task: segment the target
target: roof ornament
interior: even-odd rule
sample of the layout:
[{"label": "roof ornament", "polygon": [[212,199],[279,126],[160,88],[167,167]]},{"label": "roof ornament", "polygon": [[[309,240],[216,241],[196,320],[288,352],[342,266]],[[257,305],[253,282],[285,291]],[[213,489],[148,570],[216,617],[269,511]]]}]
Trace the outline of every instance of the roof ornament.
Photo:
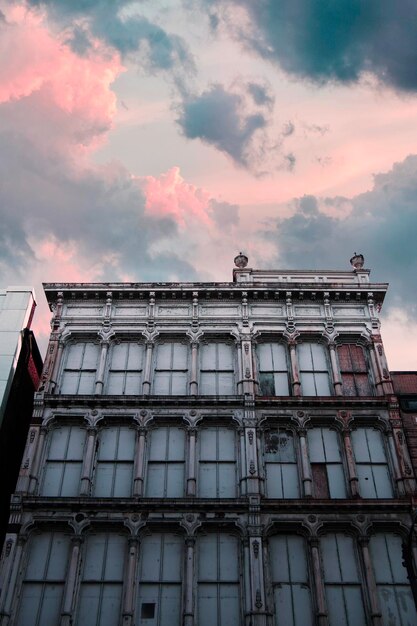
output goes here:
[{"label": "roof ornament", "polygon": [[350,260],[351,265],[353,266],[355,270],[360,270],[363,268],[364,264],[364,256],[361,254],[357,254],[355,251],[353,256]]},{"label": "roof ornament", "polygon": [[234,262],[236,266],[240,269],[242,269],[246,267],[248,263],[248,257],[244,254],[241,252],[234,258]]}]

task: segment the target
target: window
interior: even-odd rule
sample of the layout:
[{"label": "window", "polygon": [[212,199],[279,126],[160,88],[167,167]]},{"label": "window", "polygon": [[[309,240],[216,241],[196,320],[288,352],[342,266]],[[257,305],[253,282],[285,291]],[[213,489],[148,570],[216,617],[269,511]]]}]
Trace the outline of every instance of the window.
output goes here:
[{"label": "window", "polygon": [[188,344],[177,342],[172,343],[159,343],[156,347],[156,354],[153,391],[155,395],[187,395],[188,351]]},{"label": "window", "polygon": [[402,544],[400,536],[390,533],[385,534],[377,534],[371,537],[369,545],[380,606],[382,614],[382,623],[397,626],[415,626],[415,608],[411,591],[407,577],[407,572],[402,563]]},{"label": "window", "polygon": [[237,537],[224,533],[212,534],[198,537],[198,587],[197,591],[198,613],[198,626],[230,626],[242,623],[240,611],[239,562],[239,549]]},{"label": "window", "polygon": [[231,428],[217,426],[219,427],[205,427],[200,430],[199,435],[199,482],[198,486],[199,496],[205,498],[226,498],[235,497],[237,488],[236,479],[236,462],[235,439],[235,431]]},{"label": "window", "polygon": [[279,343],[262,343],[257,346],[257,351],[259,366],[259,373],[260,395],[265,396],[289,396],[289,389],[288,370],[286,354],[286,349],[284,345]]},{"label": "window", "polygon": [[142,395],[142,375],[144,356],[144,352],[143,345],[136,342],[123,342],[118,344],[113,344],[110,356],[110,363],[107,381],[107,393],[118,395]]},{"label": "window", "polygon": [[298,344],[297,349],[298,361],[302,391],[303,395],[308,396],[327,396],[331,395],[327,360],[325,347],[319,343],[311,343],[306,342]]},{"label": "window", "polygon": [[338,533],[324,536],[320,540],[324,571],[324,580],[329,618],[329,623],[344,626],[355,626],[367,623],[364,607],[357,556],[353,539],[345,535]]},{"label": "window", "polygon": [[177,535],[168,533],[155,534],[145,536],[141,542],[139,568],[139,578],[136,618],[136,624],[140,625],[165,626],[180,626],[182,622],[181,602],[182,588],[182,568],[184,543],[183,538]]},{"label": "window", "polygon": [[294,444],[294,439],[292,433],[282,430],[272,430],[265,433],[264,453],[267,495],[271,498],[297,498],[300,496],[298,475],[297,462]]},{"label": "window", "polygon": [[69,536],[59,532],[31,535],[28,547],[28,557],[21,595],[16,626],[55,626],[60,623],[61,615],[61,608],[69,554],[70,542]]},{"label": "window", "polygon": [[61,387],[61,394],[94,394],[96,375],[100,351],[100,346],[92,342],[74,343],[68,345],[66,349],[66,356]]},{"label": "window", "polygon": [[184,493],[185,444],[185,430],[181,428],[173,426],[156,428],[149,432],[150,437],[149,456],[147,472],[146,492],[146,496],[151,497],[183,497]]},{"label": "window", "polygon": [[354,344],[344,344],[337,347],[342,382],[343,394],[347,396],[368,396],[372,395],[368,372],[364,351],[362,347]]},{"label": "window", "polygon": [[203,343],[200,347],[200,394],[205,395],[231,395],[235,394],[234,368],[234,353],[233,346],[225,343]]},{"label": "window", "polygon": [[269,551],[271,562],[272,585],[273,589],[275,614],[274,626],[313,626],[313,619],[309,579],[304,538],[294,535],[285,536],[277,535],[269,538]]},{"label": "window", "polygon": [[86,430],[78,426],[61,426],[50,431],[48,435],[48,450],[41,489],[41,495],[46,496],[64,496],[69,497],[79,495],[80,482],[83,460],[84,449]]},{"label": "window", "polygon": [[132,489],[133,467],[136,435],[135,430],[128,427],[114,426],[112,427],[102,428],[99,434],[97,461],[95,474],[94,491],[94,495],[98,497],[130,497]]},{"label": "window", "polygon": [[382,434],[379,430],[371,428],[360,428],[352,432],[352,442],[356,463],[356,467],[359,483],[360,495],[364,498],[393,498],[393,492],[386,455],[384,447]]},{"label": "window", "polygon": [[346,498],[346,490],[344,474],[337,432],[328,428],[315,428],[308,430],[308,442],[313,481],[313,487],[315,498]]},{"label": "window", "polygon": [[123,581],[123,574],[126,546],[126,538],[122,535],[106,533],[89,534],[86,541],[81,580],[77,624],[87,624],[91,626],[113,626],[120,623]]}]

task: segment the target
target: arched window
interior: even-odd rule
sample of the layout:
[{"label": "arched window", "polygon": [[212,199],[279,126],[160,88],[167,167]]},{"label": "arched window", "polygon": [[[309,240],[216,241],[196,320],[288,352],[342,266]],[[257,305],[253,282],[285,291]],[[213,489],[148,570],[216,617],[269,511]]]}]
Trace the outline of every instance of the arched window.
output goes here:
[{"label": "arched window", "polygon": [[86,430],[79,426],[61,425],[50,430],[48,434],[47,443],[47,456],[45,462],[44,471],[40,491],[42,496],[64,496],[69,497],[79,495],[80,483],[84,452],[86,434]]},{"label": "arched window", "polygon": [[270,343],[260,343],[257,347],[258,364],[259,374],[259,392],[261,396],[286,396],[290,395],[289,388],[289,372],[286,347],[282,344],[269,342]]},{"label": "arched window", "polygon": [[96,343],[91,341],[87,342],[78,342],[68,344],[65,349],[64,363],[65,363],[62,375],[61,390],[61,394],[94,394],[96,375],[100,353],[100,346]]}]

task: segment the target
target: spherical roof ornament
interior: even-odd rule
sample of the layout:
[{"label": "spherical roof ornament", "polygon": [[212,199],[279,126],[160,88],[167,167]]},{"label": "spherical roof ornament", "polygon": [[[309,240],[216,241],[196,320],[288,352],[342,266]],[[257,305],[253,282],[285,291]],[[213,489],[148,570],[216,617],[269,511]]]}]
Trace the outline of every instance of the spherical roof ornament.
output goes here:
[{"label": "spherical roof ornament", "polygon": [[361,254],[357,254],[355,251],[353,256],[350,260],[351,265],[353,266],[355,270],[359,270],[363,268],[364,264],[364,256]]},{"label": "spherical roof ornament", "polygon": [[244,254],[241,252],[234,258],[234,262],[236,266],[240,269],[242,269],[246,267],[248,263],[248,257]]}]

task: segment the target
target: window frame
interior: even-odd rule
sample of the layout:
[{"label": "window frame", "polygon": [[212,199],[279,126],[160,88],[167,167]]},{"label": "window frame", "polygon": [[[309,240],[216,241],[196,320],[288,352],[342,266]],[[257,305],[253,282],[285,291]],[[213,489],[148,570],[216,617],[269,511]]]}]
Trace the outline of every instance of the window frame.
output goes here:
[{"label": "window frame", "polygon": [[[359,342],[355,342],[346,338],[336,344],[337,359],[342,387],[342,394],[348,397],[365,397],[374,396],[374,389],[375,389],[372,377],[372,370],[369,359],[369,355],[366,347]],[[356,359],[352,357],[350,348],[351,346],[355,348],[360,348],[363,356],[364,366],[365,370],[356,370],[355,365]],[[343,363],[340,357],[339,348],[347,347],[349,354],[349,358],[351,365],[351,369],[342,369],[342,365]],[[357,379],[361,376],[366,375],[367,384],[369,393],[365,394],[360,392],[360,385],[357,384]],[[345,392],[347,388],[344,382],[344,375],[352,377],[355,394]]]},{"label": "window frame", "polygon": [[[159,339],[154,345],[152,359],[153,363],[151,385],[151,395],[163,395],[176,396],[189,395],[190,371],[191,364],[190,343],[184,337],[168,336]],[[184,346],[186,350],[186,368],[174,368],[175,350],[174,345]],[[169,360],[169,366],[165,367],[158,367],[158,354],[159,346],[167,346],[171,346],[171,352]],[[173,382],[175,373],[181,373],[185,374],[185,385],[184,393],[173,393]],[[157,375],[158,373],[167,375],[168,379],[168,392],[163,394],[155,391]]]},{"label": "window frame", "polygon": [[[126,396],[139,395],[143,395],[143,378],[146,360],[146,351],[144,342],[139,340],[134,340],[126,338],[125,338],[112,342],[107,357],[106,373],[104,391],[105,395],[122,395]],[[141,367],[133,368],[132,369],[126,368],[129,364],[130,352],[131,345],[139,345],[142,349],[142,354]],[[125,368],[116,368],[112,367],[113,363],[113,355],[116,349],[116,347],[122,345],[127,345],[127,353],[125,359]],[[129,374],[137,374],[139,379],[139,391],[136,393],[126,393],[127,381]],[[109,388],[112,374],[119,374],[122,378],[122,392],[118,394],[111,392]]]},{"label": "window frame", "polygon": [[[307,438],[308,454],[312,479],[313,497],[317,499],[344,499],[348,498],[348,475],[346,465],[344,447],[341,441],[340,431],[328,424],[317,424],[307,430]],[[309,433],[321,431],[321,439],[324,456],[324,460],[317,461],[312,459],[312,449],[313,445],[310,439],[314,436]],[[323,429],[331,433],[335,433],[340,460],[327,460],[327,455],[331,456],[331,450],[332,442],[329,442],[329,450],[324,440]],[[336,480],[331,480],[335,478],[334,472],[330,468],[340,466],[341,474],[336,478],[340,479],[343,477],[342,485],[345,494],[338,496],[334,494],[338,486]],[[328,496],[320,495],[317,485],[317,477],[324,476],[323,467],[325,467]],[[312,470],[315,465],[317,470]],[[318,466],[321,466],[319,471]]]},{"label": "window frame", "polygon": [[[181,498],[185,496],[186,482],[186,471],[188,451],[186,427],[183,423],[178,422],[172,423],[161,422],[159,423],[154,423],[148,431],[146,451],[146,469],[144,490],[145,492],[145,497],[154,498]],[[179,495],[168,495],[169,486],[168,482],[169,468],[175,465],[182,465],[182,493]],[[163,430],[166,430],[165,449],[165,459],[151,459],[152,449],[152,433]],[[149,495],[150,477],[150,468],[159,466],[163,466],[163,493],[160,495]],[[182,458],[176,458],[170,459],[172,439],[170,438],[170,434],[172,427],[183,433],[183,454]]]},{"label": "window frame", "polygon": [[[231,423],[222,424],[218,422],[211,424],[206,421],[201,424],[199,428],[197,438],[198,442],[197,459],[197,491],[198,497],[211,499],[224,498],[238,498],[240,494],[239,481],[239,448],[237,434],[237,428]],[[233,460],[229,459],[219,459],[221,431],[225,429],[233,434]],[[214,429],[216,442],[215,457],[205,458],[202,454],[202,433],[206,432]],[[221,496],[221,491],[222,487],[225,483],[222,477],[222,472],[221,468],[227,468],[227,466],[233,466],[233,478],[234,491],[233,495]],[[206,474],[203,479],[204,467],[215,465],[214,489],[215,493],[212,495],[202,495],[203,487],[203,483],[207,477]],[[208,487],[206,482],[203,489]]]},{"label": "window frame", "polygon": [[[261,397],[286,397],[291,396],[292,387],[291,384],[291,366],[288,347],[284,342],[279,340],[275,341],[266,338],[265,340],[258,343],[256,347],[256,362],[258,378],[258,395]],[[261,350],[261,346],[270,346],[271,350],[271,359],[273,367],[273,370],[265,369],[261,369],[261,358],[260,354]],[[274,361],[273,348],[276,345],[282,347],[284,353],[285,365],[285,369],[276,369]],[[274,394],[264,394],[262,388],[262,374],[267,375],[273,375]],[[286,374],[287,389],[288,393],[286,394],[277,394],[275,378],[276,373],[280,375]]]},{"label": "window frame", "polygon": [[[66,421],[52,423],[47,433],[45,444],[41,480],[39,487],[39,495],[46,497],[78,497],[80,494],[82,474],[84,459],[87,443],[87,425],[84,423],[70,423]],[[57,466],[58,464],[62,466],[61,471],[61,476],[59,490],[59,494],[49,495],[44,494],[46,480],[48,469],[48,464]],[[61,456],[56,458],[50,457],[51,448],[53,443],[54,434],[61,429],[69,429],[69,434],[65,446],[65,457]],[[78,464],[79,466],[78,491],[72,495],[66,494],[62,494],[67,468],[76,466]],[[71,434],[74,428],[83,431],[84,441],[81,453],[80,458],[67,459],[67,455],[70,444]]]},{"label": "window frame", "polygon": [[[59,393],[62,395],[95,395],[95,385],[97,378],[97,374],[100,362],[100,344],[98,339],[90,337],[76,337],[65,343],[64,351],[59,381]],[[82,345],[83,347],[81,359],[81,367],[77,368],[67,367],[69,357],[71,348],[78,345]],[[97,347],[97,353],[95,367],[83,367],[83,363],[86,356],[86,347],[90,344]],[[76,385],[76,389],[73,393],[69,393],[63,390],[65,379],[67,373],[75,373],[78,372],[78,379]],[[94,379],[91,385],[91,390],[87,393],[79,393],[83,373],[90,373],[94,375],[90,378]]]},{"label": "window frame", "polygon": [[[385,435],[383,431],[375,425],[369,424],[363,424],[353,429],[351,433],[352,448],[358,481],[359,494],[362,498],[379,500],[380,499],[391,499],[395,498],[396,490],[391,464],[390,452],[387,443]],[[384,456],[384,461],[372,461],[371,448],[368,437],[368,430],[378,434],[382,452]],[[374,468],[386,468],[387,481],[387,485],[390,489],[391,495],[382,496],[378,496],[378,488]],[[369,457],[369,461],[358,461],[357,456],[357,450],[356,437],[355,433],[360,433],[358,432],[363,431],[365,435],[366,447]],[[362,495],[366,492],[366,488],[365,480],[369,479],[364,475],[365,469],[366,467],[371,474],[374,491],[376,495],[372,496],[368,495]]]},{"label": "window frame", "polygon": [[[198,383],[199,395],[216,396],[232,396],[237,395],[237,356],[234,342],[227,338],[206,336],[200,343],[198,361]],[[232,364],[232,369],[221,369],[217,366],[219,363],[219,346],[223,344],[231,348]],[[210,345],[215,346],[215,367],[211,367],[209,368],[203,367],[203,352],[205,347]],[[232,378],[231,393],[219,393],[220,375],[229,374]],[[216,393],[214,394],[207,394],[202,391],[203,385],[203,376],[206,374],[214,376],[214,385]]]},{"label": "window frame", "polygon": [[[334,395],[331,374],[332,371],[328,345],[322,341],[312,338],[305,338],[307,339],[298,341],[296,348],[297,364],[301,386],[301,395],[308,397],[330,397]],[[312,346],[320,346],[323,351],[323,356],[325,361],[326,369],[321,369],[315,368],[313,352]],[[312,369],[301,368],[301,354],[302,350],[301,346],[310,348],[309,352],[312,365]],[[306,395],[305,390],[306,385],[303,381],[303,375],[311,375],[316,393],[312,395]],[[325,375],[328,388],[328,393],[325,394],[317,393],[318,389],[318,377],[323,375]]]},{"label": "window frame", "polygon": [[[294,429],[284,425],[281,426],[272,424],[263,430],[262,437],[262,453],[263,467],[265,482],[265,495],[267,498],[286,499],[298,499],[302,497],[301,493],[301,482],[298,434]],[[267,454],[273,454],[267,452],[266,446],[267,444],[267,438],[270,434],[274,435],[276,434],[279,439],[282,434],[291,436],[292,442],[294,461],[276,461],[272,460],[268,461]],[[270,490],[270,484],[268,481],[268,465],[279,466],[279,472],[281,487],[281,491],[283,495],[269,495]],[[288,465],[295,469],[297,495],[284,495],[286,483],[283,470]]]},{"label": "window frame", "polygon": [[[92,497],[99,498],[128,498],[132,497],[134,478],[134,470],[136,453],[137,439],[137,430],[134,424],[118,423],[113,424],[109,423],[99,425],[97,433],[92,484]],[[108,458],[100,458],[102,443],[102,439],[104,431],[111,431],[117,428],[115,456],[112,459]],[[114,495],[118,471],[117,470],[123,467],[130,466],[131,471],[130,490],[127,495]],[[130,431],[133,441],[133,451],[130,459],[118,458],[120,441],[120,434],[123,428],[124,431]],[[109,495],[97,494],[98,477],[101,469],[108,468],[112,466],[112,475],[110,493]],[[99,493],[102,486],[100,483]],[[103,480],[100,476],[100,481]]]}]

